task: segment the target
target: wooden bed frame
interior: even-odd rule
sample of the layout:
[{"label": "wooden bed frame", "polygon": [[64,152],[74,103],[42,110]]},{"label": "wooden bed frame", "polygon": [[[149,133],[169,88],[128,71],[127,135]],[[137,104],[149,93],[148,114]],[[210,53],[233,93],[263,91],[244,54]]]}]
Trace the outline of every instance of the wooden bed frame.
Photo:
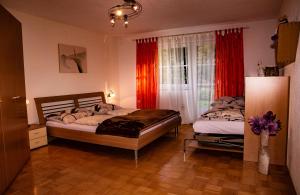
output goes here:
[{"label": "wooden bed frame", "polygon": [[[118,136],[106,135],[101,135],[89,132],[47,126],[47,132],[49,136],[73,140],[90,143],[121,148],[132,150],[134,150],[135,157],[135,161],[137,162],[138,156],[138,150],[165,134],[171,130],[175,129],[175,133],[177,137],[178,132],[178,128],[181,123],[181,119],[180,115],[177,115],[162,121],[158,124],[151,127],[153,130],[141,135],[137,138],[130,138]],[[93,93],[76,94],[57,96],[35,98],[35,101],[40,124],[46,124],[45,115],[72,108],[80,108],[89,107],[97,104],[101,102],[105,103],[105,96],[103,92],[97,92]]]}]

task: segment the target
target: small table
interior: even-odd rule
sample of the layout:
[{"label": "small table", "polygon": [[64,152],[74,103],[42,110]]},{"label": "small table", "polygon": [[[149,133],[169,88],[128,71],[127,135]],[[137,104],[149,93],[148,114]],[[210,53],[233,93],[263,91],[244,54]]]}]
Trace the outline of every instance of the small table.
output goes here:
[{"label": "small table", "polygon": [[44,146],[48,144],[47,134],[46,127],[45,125],[35,124],[30,124],[28,127],[29,134],[29,138],[30,148],[31,150],[39,147]]}]

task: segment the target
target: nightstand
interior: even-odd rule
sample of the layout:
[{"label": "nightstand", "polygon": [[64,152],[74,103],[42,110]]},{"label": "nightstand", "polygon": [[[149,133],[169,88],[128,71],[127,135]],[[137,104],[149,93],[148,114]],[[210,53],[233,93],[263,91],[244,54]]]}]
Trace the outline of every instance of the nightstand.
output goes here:
[{"label": "nightstand", "polygon": [[48,144],[47,135],[46,126],[44,125],[34,124],[32,124],[28,126],[29,134],[30,149],[34,149],[39,147],[44,146]]}]

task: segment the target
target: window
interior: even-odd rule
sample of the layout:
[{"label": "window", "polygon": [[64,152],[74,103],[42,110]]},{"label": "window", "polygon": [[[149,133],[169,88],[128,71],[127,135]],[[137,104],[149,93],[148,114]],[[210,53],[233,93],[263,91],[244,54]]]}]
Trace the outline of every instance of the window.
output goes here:
[{"label": "window", "polygon": [[162,51],[161,78],[161,83],[164,84],[188,84],[188,63],[187,52],[188,52],[186,47],[183,47],[179,48],[163,49]]},{"label": "window", "polygon": [[164,37],[158,39],[159,57],[160,85],[159,90],[159,107],[166,109],[174,109],[180,111],[183,117],[183,123],[190,123],[195,121],[202,113],[208,109],[212,100],[214,91],[215,60],[215,32],[210,33],[204,33],[188,35]]},{"label": "window", "polygon": [[209,43],[204,43],[200,46],[197,46],[197,72],[198,76],[197,80],[198,106],[199,108],[203,108],[203,112],[204,111],[210,107],[211,100],[213,99],[214,88],[215,66],[215,61],[214,54],[215,56],[214,48],[211,48],[211,44]]}]

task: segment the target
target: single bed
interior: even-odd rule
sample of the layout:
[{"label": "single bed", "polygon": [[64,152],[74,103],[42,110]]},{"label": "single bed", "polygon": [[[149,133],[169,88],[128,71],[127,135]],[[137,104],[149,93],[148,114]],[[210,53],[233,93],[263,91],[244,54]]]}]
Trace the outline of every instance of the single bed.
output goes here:
[{"label": "single bed", "polygon": [[202,115],[198,120],[194,122],[193,127],[194,133],[193,138],[184,140],[184,154],[185,154],[187,147],[199,148],[200,149],[214,150],[243,153],[244,137],[244,97],[223,97],[212,103],[212,108]]},{"label": "single bed", "polygon": [[35,98],[36,107],[40,123],[42,124],[46,124],[48,135],[55,137],[73,140],[90,143],[120,148],[134,150],[136,163],[138,158],[138,150],[156,139],[174,129],[177,137],[179,127],[181,123],[181,118],[179,113],[168,117],[143,129],[140,133],[138,137],[127,137],[111,135],[95,134],[97,127],[98,126],[77,124],[73,123],[69,124],[65,124],[53,121],[46,121],[46,117],[47,115],[68,109],[79,108],[86,108],[100,103],[101,102],[106,103],[104,93],[102,92],[97,92],[93,93],[75,94],[69,95]]},{"label": "single bed", "polygon": [[244,133],[244,122],[242,121],[220,121],[202,120],[198,120],[193,124],[193,128],[195,133],[210,134],[228,134],[243,135]]}]

